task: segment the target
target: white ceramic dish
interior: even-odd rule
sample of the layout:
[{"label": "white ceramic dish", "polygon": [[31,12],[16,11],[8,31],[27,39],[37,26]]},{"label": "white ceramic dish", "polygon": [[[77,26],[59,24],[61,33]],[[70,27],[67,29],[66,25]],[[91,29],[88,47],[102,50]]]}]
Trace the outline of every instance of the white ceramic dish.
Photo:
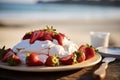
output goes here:
[{"label": "white ceramic dish", "polygon": [[0,68],[11,70],[19,71],[32,72],[49,72],[62,71],[66,71],[71,70],[78,69],[90,66],[94,65],[100,62],[101,60],[101,55],[99,54],[97,54],[92,58],[83,62],[72,65],[66,65],[54,67],[39,66],[32,66],[34,67],[24,65],[16,66],[10,66],[5,63],[0,62]]},{"label": "white ceramic dish", "polygon": [[101,55],[106,57],[107,56],[114,57],[120,59],[120,47],[98,47],[97,50],[98,48],[99,52]]}]

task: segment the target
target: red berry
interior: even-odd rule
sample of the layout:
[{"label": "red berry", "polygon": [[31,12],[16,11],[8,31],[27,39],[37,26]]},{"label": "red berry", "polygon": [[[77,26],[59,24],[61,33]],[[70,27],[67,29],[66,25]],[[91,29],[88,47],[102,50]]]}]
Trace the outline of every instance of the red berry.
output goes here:
[{"label": "red berry", "polygon": [[31,37],[31,33],[26,33],[23,38],[23,40],[28,39],[32,38]]},{"label": "red berry", "polygon": [[8,52],[3,56],[2,61],[2,62],[6,62],[9,56],[12,56],[10,55],[14,54],[12,50],[10,48],[6,51]]},{"label": "red berry", "polygon": [[90,47],[89,47],[85,48],[85,50],[86,60],[92,58],[94,55],[95,57],[96,52],[95,52],[94,48]]},{"label": "red berry", "polygon": [[40,35],[40,31],[36,31],[32,32],[32,33],[30,41],[30,44],[34,43],[39,37]]},{"label": "red berry", "polygon": [[77,62],[76,59],[76,54],[72,54],[70,55],[69,55],[60,59],[60,62],[65,65],[71,65]]},{"label": "red berry", "polygon": [[59,59],[55,56],[49,56],[46,61],[45,64],[47,66],[58,66],[59,64]]},{"label": "red berry", "polygon": [[35,53],[31,53],[30,55],[26,57],[26,64],[29,66],[39,66],[43,65],[42,61],[40,61],[38,57]]},{"label": "red berry", "polygon": [[86,47],[85,45],[81,45],[78,50],[80,52],[84,52],[84,51]]},{"label": "red berry", "polygon": [[44,36],[44,40],[48,40],[52,41],[53,39],[51,35],[49,34],[45,34]]},{"label": "red berry", "polygon": [[64,34],[60,33],[57,34],[53,37],[58,41],[59,45],[63,45],[63,40],[65,36]]},{"label": "red berry", "polygon": [[39,36],[37,40],[43,40],[44,35],[45,31],[44,30],[40,30],[40,32]]},{"label": "red berry", "polygon": [[78,55],[77,56],[76,60],[77,58],[77,62],[80,62],[85,61],[85,57],[86,59],[85,54],[84,52],[75,51],[74,54]]},{"label": "red berry", "polygon": [[88,45],[81,45],[79,49],[77,50],[80,52],[85,54],[86,59],[85,60],[89,59],[93,57],[95,55],[96,51],[93,47],[87,44]]},{"label": "red berry", "polygon": [[7,59],[8,64],[11,66],[15,66],[20,64],[21,63],[20,59],[17,55],[13,54]]}]

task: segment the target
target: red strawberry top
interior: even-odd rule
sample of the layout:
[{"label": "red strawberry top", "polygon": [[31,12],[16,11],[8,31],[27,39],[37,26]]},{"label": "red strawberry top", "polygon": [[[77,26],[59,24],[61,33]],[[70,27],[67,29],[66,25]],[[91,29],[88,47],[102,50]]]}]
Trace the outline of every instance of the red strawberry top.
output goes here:
[{"label": "red strawberry top", "polygon": [[52,26],[50,29],[47,25],[47,29],[37,30],[30,32],[26,33],[23,37],[22,39],[25,40],[26,39],[30,39],[30,44],[32,44],[37,40],[43,41],[48,40],[53,41],[53,39],[56,39],[57,40],[59,45],[63,45],[63,40],[65,36],[65,35],[61,33],[57,33],[55,28],[54,30]]}]

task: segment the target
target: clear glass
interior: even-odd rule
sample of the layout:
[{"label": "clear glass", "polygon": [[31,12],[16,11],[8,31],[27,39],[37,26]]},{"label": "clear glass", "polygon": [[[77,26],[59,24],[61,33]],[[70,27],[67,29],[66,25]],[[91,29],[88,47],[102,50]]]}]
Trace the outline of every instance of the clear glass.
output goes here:
[{"label": "clear glass", "polygon": [[98,47],[108,47],[109,45],[109,39],[110,33],[108,32],[92,32],[94,31],[90,32],[91,42],[92,45],[97,48]]}]

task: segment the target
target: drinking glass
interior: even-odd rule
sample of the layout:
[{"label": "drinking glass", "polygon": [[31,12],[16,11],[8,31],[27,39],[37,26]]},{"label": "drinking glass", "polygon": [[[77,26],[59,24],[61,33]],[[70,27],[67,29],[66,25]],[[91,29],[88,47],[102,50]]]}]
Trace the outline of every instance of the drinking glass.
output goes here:
[{"label": "drinking glass", "polygon": [[108,47],[109,45],[109,39],[110,33],[108,32],[96,32],[92,31],[91,33],[90,31],[91,44],[94,45],[92,46],[97,48],[98,47]]}]

